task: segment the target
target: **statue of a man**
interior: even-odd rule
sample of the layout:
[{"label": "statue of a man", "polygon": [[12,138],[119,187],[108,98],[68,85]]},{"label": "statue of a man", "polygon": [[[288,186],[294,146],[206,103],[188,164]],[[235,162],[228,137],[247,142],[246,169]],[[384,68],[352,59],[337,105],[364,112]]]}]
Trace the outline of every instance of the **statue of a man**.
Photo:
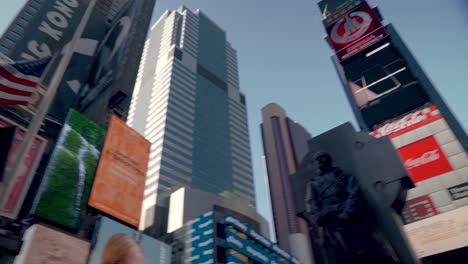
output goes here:
[{"label": "statue of a man", "polygon": [[324,257],[327,263],[345,264],[350,263],[394,263],[387,255],[384,250],[383,241],[379,241],[375,227],[375,222],[363,199],[356,179],[352,175],[346,174],[339,168],[333,166],[333,161],[331,156],[324,152],[316,152],[313,159],[318,163],[318,171],[313,175],[308,183],[305,201],[306,207],[306,213],[309,219],[322,228],[323,234],[323,243],[322,247],[325,254]]}]

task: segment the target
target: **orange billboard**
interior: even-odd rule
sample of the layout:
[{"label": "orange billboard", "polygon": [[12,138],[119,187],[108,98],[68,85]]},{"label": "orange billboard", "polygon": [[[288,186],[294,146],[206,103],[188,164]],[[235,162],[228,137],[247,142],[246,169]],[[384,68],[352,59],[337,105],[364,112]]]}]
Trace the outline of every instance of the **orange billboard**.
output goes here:
[{"label": "orange billboard", "polygon": [[134,130],[130,128],[120,119],[115,116],[112,116],[95,179],[88,204],[93,207],[101,211],[117,218],[133,226],[138,227],[140,219],[141,208],[144,192],[147,169],[150,150],[150,142]]}]

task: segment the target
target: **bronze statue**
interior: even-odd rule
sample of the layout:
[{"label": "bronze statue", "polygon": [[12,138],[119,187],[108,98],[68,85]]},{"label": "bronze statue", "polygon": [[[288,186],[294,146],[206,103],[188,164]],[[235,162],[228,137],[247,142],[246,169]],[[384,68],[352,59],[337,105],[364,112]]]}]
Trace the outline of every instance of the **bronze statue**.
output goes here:
[{"label": "bronze statue", "polygon": [[322,229],[322,247],[325,261],[330,264],[379,263],[395,263],[385,249],[385,241],[379,236],[373,216],[362,197],[358,183],[353,175],[346,174],[339,168],[333,166],[333,159],[328,153],[322,152],[318,152],[314,154],[314,159],[318,164],[318,169],[312,176],[307,185],[307,189],[305,201],[307,219],[313,222]]}]

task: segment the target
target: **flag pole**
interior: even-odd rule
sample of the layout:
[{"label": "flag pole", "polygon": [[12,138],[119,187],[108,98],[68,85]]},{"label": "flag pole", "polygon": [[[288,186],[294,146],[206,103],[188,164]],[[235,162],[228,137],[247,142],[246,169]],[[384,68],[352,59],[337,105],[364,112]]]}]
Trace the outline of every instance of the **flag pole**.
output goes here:
[{"label": "flag pole", "polygon": [[23,141],[20,145],[18,153],[13,161],[11,169],[7,176],[6,188],[3,189],[1,196],[1,206],[7,200],[6,193],[12,186],[19,170],[21,163],[26,156],[33,143],[42,124],[46,116],[67,68],[70,62],[78,41],[80,38],[89,20],[97,0],[91,0],[83,16],[81,21],[76,30],[68,47],[60,61],[60,62],[52,78],[42,102],[41,103],[28,128]]}]

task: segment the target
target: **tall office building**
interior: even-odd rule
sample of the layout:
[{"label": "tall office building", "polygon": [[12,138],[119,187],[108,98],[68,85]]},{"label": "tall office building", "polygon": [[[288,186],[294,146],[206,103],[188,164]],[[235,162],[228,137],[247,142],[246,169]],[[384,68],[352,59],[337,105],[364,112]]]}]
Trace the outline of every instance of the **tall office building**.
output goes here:
[{"label": "tall office building", "polygon": [[[336,53],[332,59],[354,114],[361,129],[377,137],[389,136],[416,187],[408,192],[406,205],[402,216],[410,230],[431,230],[432,237],[441,237],[433,242],[444,246],[442,251],[433,251],[434,247],[424,241],[420,241],[422,247],[417,250],[420,258],[468,245],[468,243],[459,244],[455,234],[449,235],[447,231],[433,232],[430,225],[439,223],[455,214],[468,215],[468,194],[465,190],[468,183],[468,138],[464,129],[458,121],[392,25],[383,25],[379,9],[370,7],[364,0],[323,0],[318,3],[323,15],[323,23],[327,31],[327,40]],[[457,215],[452,221],[467,221],[468,217],[461,220]],[[467,248],[461,250],[466,254]],[[417,240],[417,234],[413,238]]]},{"label": "tall office building", "polygon": [[273,217],[273,222],[276,238],[280,246],[290,251],[304,263],[311,263],[311,249],[308,229],[303,220],[297,217],[294,202],[290,179],[291,175],[295,173],[300,163],[308,151],[308,146],[307,141],[312,137],[303,126],[287,117],[285,110],[275,103],[270,103],[262,109],[262,120],[261,129],[263,142],[265,163],[271,201]]},{"label": "tall office building", "polygon": [[150,140],[152,145],[142,212],[142,219],[147,227],[153,223],[157,195],[168,190],[186,186],[214,193],[220,193],[226,196],[239,197],[255,207],[255,197],[252,172],[245,97],[239,90],[239,85],[236,52],[226,38],[226,32],[199,10],[194,12],[184,7],[174,11],[166,11],[152,27],[144,48],[128,118],[128,124]]}]

